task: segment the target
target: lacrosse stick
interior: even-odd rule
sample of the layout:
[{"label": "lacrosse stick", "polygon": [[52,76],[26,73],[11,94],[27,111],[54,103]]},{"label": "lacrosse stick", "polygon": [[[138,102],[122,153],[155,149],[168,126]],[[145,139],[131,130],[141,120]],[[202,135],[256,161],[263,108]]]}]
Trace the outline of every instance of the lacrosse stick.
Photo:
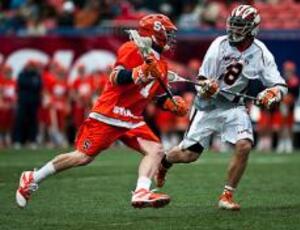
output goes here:
[{"label": "lacrosse stick", "polygon": [[[172,71],[168,71],[168,79],[170,83],[177,82],[184,82],[192,84],[199,86],[203,86],[204,85],[200,82],[196,82],[185,78],[180,76],[176,73]],[[258,99],[256,97],[250,96],[246,94],[239,93],[230,91],[229,90],[221,89],[220,88],[220,92],[227,94],[233,95],[239,97],[250,100],[253,100],[256,104],[258,103]]]},{"label": "lacrosse stick", "polygon": [[[146,62],[148,56],[152,53],[151,48],[152,41],[150,38],[146,37],[141,37],[137,31],[135,30],[126,30],[126,31],[129,35],[130,39],[136,44],[140,51],[143,57]],[[174,96],[170,89],[168,87],[163,81],[161,78],[156,78],[163,89],[167,94],[167,96],[171,99],[175,106],[177,106],[177,105],[173,97]]]}]

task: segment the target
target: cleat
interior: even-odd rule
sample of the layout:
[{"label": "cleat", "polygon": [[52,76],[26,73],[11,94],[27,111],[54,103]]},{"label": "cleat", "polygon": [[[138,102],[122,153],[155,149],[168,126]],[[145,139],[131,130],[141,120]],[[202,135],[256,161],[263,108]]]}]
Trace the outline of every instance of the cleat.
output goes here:
[{"label": "cleat", "polygon": [[25,208],[31,196],[32,192],[35,192],[38,188],[38,184],[34,182],[33,175],[33,171],[26,171],[21,174],[21,175],[19,183],[19,186],[16,193],[16,201],[17,205],[21,208]]},{"label": "cleat", "polygon": [[170,198],[167,194],[159,193],[155,193],[152,191],[151,191],[144,189],[139,189],[139,190],[134,192],[132,197],[131,204],[134,208],[145,208],[149,207],[156,208],[160,208],[165,206],[170,202]]},{"label": "cleat", "polygon": [[219,199],[218,206],[221,209],[236,211],[239,211],[240,209],[240,205],[234,202],[233,199],[233,193],[231,192],[225,191],[220,197]]},{"label": "cleat", "polygon": [[158,171],[155,177],[155,182],[157,187],[160,188],[164,186],[165,182],[166,175],[168,171],[169,170],[161,165],[163,164],[160,164]]}]

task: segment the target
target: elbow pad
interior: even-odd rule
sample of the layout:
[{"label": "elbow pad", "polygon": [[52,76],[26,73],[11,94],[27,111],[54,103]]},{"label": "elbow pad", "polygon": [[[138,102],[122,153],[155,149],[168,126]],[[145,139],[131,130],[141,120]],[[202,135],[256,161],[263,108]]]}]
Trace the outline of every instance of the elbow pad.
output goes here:
[{"label": "elbow pad", "polygon": [[110,77],[110,82],[115,85],[119,85],[128,84],[133,82],[132,76],[132,72],[131,70],[127,70],[122,68],[115,68],[111,73],[109,79]]}]

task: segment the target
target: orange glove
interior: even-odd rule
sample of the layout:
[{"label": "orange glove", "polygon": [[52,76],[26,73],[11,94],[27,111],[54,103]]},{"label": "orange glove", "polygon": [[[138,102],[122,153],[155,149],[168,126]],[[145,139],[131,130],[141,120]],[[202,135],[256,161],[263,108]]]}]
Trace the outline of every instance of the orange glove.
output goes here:
[{"label": "orange glove", "polygon": [[203,99],[208,99],[212,97],[214,95],[219,91],[219,86],[217,82],[218,81],[212,80],[206,79],[208,80],[202,80],[200,81],[203,86],[200,86],[198,90],[199,93],[201,97],[205,98]]},{"label": "orange glove", "polygon": [[188,106],[185,100],[180,96],[174,96],[173,98],[176,104],[175,106],[174,102],[169,98],[168,97],[164,103],[163,108],[164,109],[170,111],[178,116],[185,116],[188,112]]},{"label": "orange glove", "polygon": [[271,88],[265,89],[265,90],[258,94],[258,100],[259,104],[263,106],[268,109],[272,108],[275,104],[279,103],[281,99],[281,95],[279,89],[276,87]]},{"label": "orange glove", "polygon": [[158,60],[153,56],[155,55],[150,55],[146,58],[145,62],[150,66],[149,71],[152,77],[157,78],[161,78],[163,74],[163,72],[159,66],[158,64]]},{"label": "orange glove", "polygon": [[143,84],[147,83],[151,81],[155,78],[158,78],[162,76],[162,72],[159,67],[156,59],[153,55],[149,55],[143,64],[132,69],[132,77],[135,84]]}]

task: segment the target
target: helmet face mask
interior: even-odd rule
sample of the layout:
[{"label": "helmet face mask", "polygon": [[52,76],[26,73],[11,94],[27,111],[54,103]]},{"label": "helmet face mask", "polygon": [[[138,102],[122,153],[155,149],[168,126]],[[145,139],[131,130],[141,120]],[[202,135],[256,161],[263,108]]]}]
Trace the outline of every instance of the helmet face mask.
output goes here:
[{"label": "helmet face mask", "polygon": [[248,22],[240,17],[230,17],[227,21],[227,30],[229,41],[234,43],[238,43],[246,39],[248,35],[253,36],[254,36],[258,33],[257,32],[253,33],[253,31],[257,31],[258,30],[256,25],[250,22]]},{"label": "helmet face mask", "polygon": [[167,40],[166,44],[164,48],[164,50],[170,50],[174,48],[175,48],[177,42],[176,41],[176,31],[174,30],[168,30],[170,31],[166,31],[167,36]]},{"label": "helmet face mask", "polygon": [[231,45],[237,45],[250,38],[254,38],[258,33],[258,29],[260,21],[260,17],[256,9],[251,6],[245,5],[241,5],[234,9],[231,15],[231,16],[228,17],[226,25],[227,29],[228,38]]}]

